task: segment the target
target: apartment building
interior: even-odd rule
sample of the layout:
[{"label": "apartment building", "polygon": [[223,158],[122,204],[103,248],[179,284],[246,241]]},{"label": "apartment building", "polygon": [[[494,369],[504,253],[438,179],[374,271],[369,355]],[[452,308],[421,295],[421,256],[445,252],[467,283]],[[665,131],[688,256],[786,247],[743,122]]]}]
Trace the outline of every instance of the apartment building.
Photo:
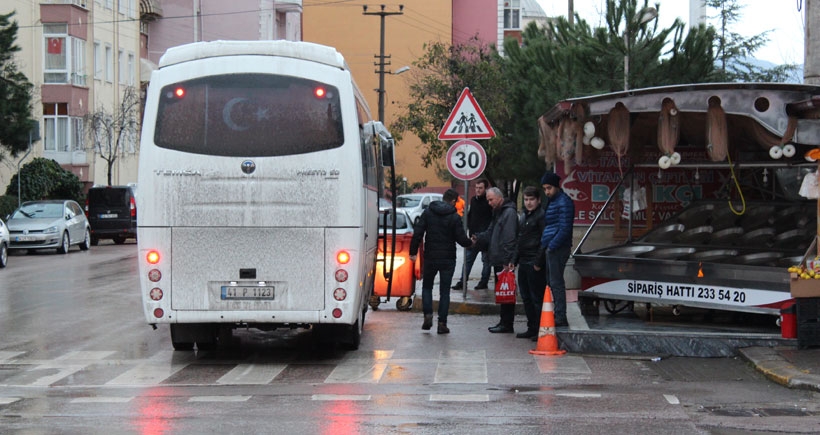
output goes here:
[{"label": "apartment building", "polygon": [[[87,115],[97,113],[116,113],[126,89],[139,87],[138,57],[140,52],[139,23],[137,0],[8,0],[3,3],[16,13],[13,18],[19,25],[17,44],[21,49],[15,59],[19,68],[34,86],[33,97],[33,117],[39,121],[41,140],[35,143],[25,159],[5,159],[4,165],[0,165],[0,186],[5,186],[16,172],[18,163],[22,166],[34,157],[43,157],[55,160],[64,168],[75,173],[86,186],[107,183],[108,165],[96,149],[85,122]],[[137,150],[138,136],[130,133],[122,141],[111,170],[113,184],[123,184],[136,181]]]}]

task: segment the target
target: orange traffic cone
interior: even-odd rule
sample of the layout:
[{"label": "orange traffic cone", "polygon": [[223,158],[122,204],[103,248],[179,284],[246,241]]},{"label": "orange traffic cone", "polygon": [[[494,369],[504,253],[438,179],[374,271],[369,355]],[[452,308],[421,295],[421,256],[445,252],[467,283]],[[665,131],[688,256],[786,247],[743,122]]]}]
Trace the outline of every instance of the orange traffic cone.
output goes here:
[{"label": "orange traffic cone", "polygon": [[553,308],[553,301],[550,288],[547,284],[545,291],[540,322],[538,339],[536,349],[528,351],[530,354],[539,355],[560,355],[566,353],[566,350],[558,349],[558,343],[555,331],[555,322]]}]

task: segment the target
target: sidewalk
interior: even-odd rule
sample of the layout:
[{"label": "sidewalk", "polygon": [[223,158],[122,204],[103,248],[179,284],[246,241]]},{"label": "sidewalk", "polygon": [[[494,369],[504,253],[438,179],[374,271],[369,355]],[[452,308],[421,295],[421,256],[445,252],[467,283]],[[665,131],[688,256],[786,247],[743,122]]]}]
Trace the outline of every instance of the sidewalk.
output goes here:
[{"label": "sidewalk", "polygon": [[[574,335],[582,335],[581,341],[587,344],[596,337],[601,341],[618,341],[612,336],[625,335],[632,342],[637,335],[644,341],[647,337],[665,336],[661,345],[668,342],[670,335],[678,336],[684,342],[715,340],[722,340],[730,347],[737,343],[744,343],[737,337],[748,336],[760,336],[757,331],[747,332],[716,334],[712,332],[695,331],[691,328],[677,328],[673,325],[647,322],[625,322],[609,319],[603,321],[590,319],[591,327],[578,306],[578,290],[567,290],[567,311],[569,326],[568,331],[559,329],[558,336],[563,348],[573,351],[569,341],[575,339]],[[806,389],[820,392],[820,348],[797,349],[797,340],[774,338],[771,342],[777,345],[739,347],[735,348],[736,354],[745,359],[770,380],[788,388]],[[499,313],[499,309],[495,302],[492,288],[485,290],[473,290],[480,280],[481,266],[480,257],[474,265],[467,283],[467,290],[450,290],[450,313],[457,314],[490,315]],[[412,311],[421,312],[421,282],[417,282]],[[433,286],[433,299],[436,306],[440,297],[438,281]],[[516,320],[523,320],[523,307],[520,302],[516,306]],[[459,248],[456,273],[461,273],[462,251]],[[458,281],[458,277],[454,277],[453,284]],[[675,354],[670,350],[666,355]],[[489,288],[493,284],[491,278]]]}]

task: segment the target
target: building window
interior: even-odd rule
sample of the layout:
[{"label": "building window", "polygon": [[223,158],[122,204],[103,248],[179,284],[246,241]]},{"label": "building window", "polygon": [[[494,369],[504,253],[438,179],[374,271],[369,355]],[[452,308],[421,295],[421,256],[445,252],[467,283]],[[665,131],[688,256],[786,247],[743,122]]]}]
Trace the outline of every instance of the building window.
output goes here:
[{"label": "building window", "polygon": [[66,44],[67,38],[67,24],[44,24],[43,27],[45,50],[44,83],[68,83],[68,73],[67,54],[68,48]]},{"label": "building window", "polygon": [[80,86],[86,86],[86,68],[85,70],[86,63],[85,59],[86,47],[84,40],[76,38],[69,38],[72,42],[71,59],[72,59],[71,82],[72,84]]},{"label": "building window", "polygon": [[94,78],[97,80],[102,80],[104,72],[104,66],[102,48],[100,41],[94,41],[94,60]]},{"label": "building window", "polygon": [[84,126],[82,117],[68,117],[68,103],[48,103],[43,105],[44,135],[44,150],[55,152],[67,152],[84,149]]},{"label": "building window", "polygon": [[108,83],[113,82],[113,53],[111,44],[105,44],[105,79]]},{"label": "building window", "polygon": [[104,5],[105,9],[107,9],[111,10],[113,7],[113,0],[104,0]]},{"label": "building window", "polygon": [[69,83],[81,86],[86,86],[85,55],[85,40],[67,36],[67,26],[64,22],[60,24],[44,24],[43,29],[45,50],[44,51],[44,83],[64,84]]},{"label": "building window", "polygon": [[126,71],[125,70],[125,63],[124,65],[125,59],[124,52],[121,48],[118,52],[118,80],[119,84],[125,84]]},{"label": "building window", "polygon": [[127,75],[127,84],[132,87],[135,83],[135,57],[134,53],[128,52]]},{"label": "building window", "polygon": [[521,11],[520,4],[520,0],[506,0],[504,6],[504,30],[520,30],[520,15]]}]

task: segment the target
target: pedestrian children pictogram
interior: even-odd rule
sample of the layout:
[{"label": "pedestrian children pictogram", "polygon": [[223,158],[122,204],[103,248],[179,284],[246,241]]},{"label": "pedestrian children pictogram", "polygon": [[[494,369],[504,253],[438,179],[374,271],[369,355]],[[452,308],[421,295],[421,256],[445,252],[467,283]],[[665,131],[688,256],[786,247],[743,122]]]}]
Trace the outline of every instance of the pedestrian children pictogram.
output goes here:
[{"label": "pedestrian children pictogram", "polygon": [[486,117],[468,88],[464,88],[453,110],[450,114],[441,131],[438,137],[439,140],[478,139],[489,139],[494,137],[495,133],[486,118]]},{"label": "pedestrian children pictogram", "polygon": [[450,147],[446,156],[446,161],[449,172],[456,178],[462,180],[471,180],[476,178],[481,175],[485,168],[487,159],[485,150],[476,142],[472,140],[462,140],[455,143]]}]

